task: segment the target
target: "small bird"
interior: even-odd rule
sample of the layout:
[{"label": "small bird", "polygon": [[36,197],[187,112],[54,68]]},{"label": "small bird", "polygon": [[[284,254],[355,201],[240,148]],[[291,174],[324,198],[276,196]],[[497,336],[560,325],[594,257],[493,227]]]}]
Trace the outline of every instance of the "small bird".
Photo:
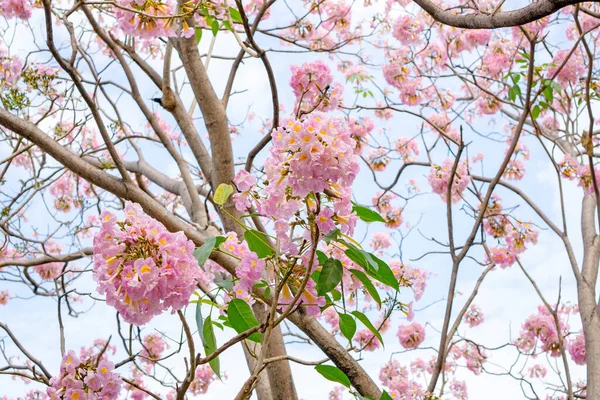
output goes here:
[{"label": "small bird", "polygon": [[151,100],[156,103],[160,105],[160,106],[164,108],[164,106],[162,102],[162,98],[156,97],[154,98],[151,99]]}]

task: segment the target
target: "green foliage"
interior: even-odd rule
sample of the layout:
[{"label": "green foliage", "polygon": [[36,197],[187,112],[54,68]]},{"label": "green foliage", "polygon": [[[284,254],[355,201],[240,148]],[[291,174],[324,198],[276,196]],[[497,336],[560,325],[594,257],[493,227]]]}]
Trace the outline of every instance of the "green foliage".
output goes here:
[{"label": "green foliage", "polygon": [[315,370],[321,374],[322,376],[331,381],[339,383],[349,388],[351,383],[348,377],[338,368],[334,366],[324,365],[319,365],[315,367]]},{"label": "green foliage", "polygon": [[386,223],[385,219],[378,213],[366,207],[353,203],[352,209],[357,215],[360,219],[368,223],[373,222],[381,222]]},{"label": "green foliage", "polygon": [[260,231],[250,229],[244,233],[244,237],[247,242],[249,249],[257,254],[260,258],[264,258],[275,254],[269,243],[268,237]]},{"label": "green foliage", "polygon": [[205,240],[204,244],[199,248],[195,250],[193,254],[197,261],[200,266],[204,265],[210,256],[213,250],[226,240],[223,236],[216,237],[211,237]]},{"label": "green foliage", "polygon": [[336,288],[342,278],[343,272],[343,267],[340,261],[336,259],[331,258],[326,260],[319,275],[317,282],[316,288],[318,296],[322,296],[327,293]]},{"label": "green foliage", "polygon": [[340,330],[344,336],[350,341],[351,341],[356,331],[357,326],[355,319],[351,315],[340,313],[339,316],[339,324]]},{"label": "green foliage", "polygon": [[351,314],[353,315],[360,321],[372,332],[374,336],[378,338],[382,345],[383,346],[385,347],[380,333],[370,321],[366,315],[361,312],[357,311],[352,311]]},{"label": "green foliage", "polygon": [[[234,330],[239,333],[242,333],[254,327],[259,325],[259,321],[256,318],[250,306],[244,301],[240,299],[233,299],[229,304],[227,309],[229,322]],[[248,339],[257,342],[262,343],[262,335],[257,332],[249,336]]]}]

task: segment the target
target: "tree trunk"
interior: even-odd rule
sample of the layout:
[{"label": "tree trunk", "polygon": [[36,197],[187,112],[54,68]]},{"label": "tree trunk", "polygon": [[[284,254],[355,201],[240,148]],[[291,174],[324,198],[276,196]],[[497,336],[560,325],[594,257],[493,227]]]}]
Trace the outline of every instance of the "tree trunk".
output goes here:
[{"label": "tree trunk", "polygon": [[578,278],[577,285],[579,309],[585,338],[586,348],[587,380],[587,399],[592,400],[600,399],[600,316],[596,298],[596,285],[600,256],[600,238],[596,233],[595,223],[596,219],[596,201],[594,195],[586,195],[583,200],[581,221],[584,252],[581,274]]}]

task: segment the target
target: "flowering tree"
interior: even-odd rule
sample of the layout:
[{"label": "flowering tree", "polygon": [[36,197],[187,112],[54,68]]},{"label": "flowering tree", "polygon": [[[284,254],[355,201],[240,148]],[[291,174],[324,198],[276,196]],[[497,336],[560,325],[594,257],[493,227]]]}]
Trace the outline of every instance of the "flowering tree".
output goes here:
[{"label": "flowering tree", "polygon": [[[336,385],[328,398],[409,399],[465,399],[481,373],[513,378],[526,398],[600,398],[600,316],[596,291],[600,253],[596,222],[600,223],[600,200],[595,108],[599,95],[596,79],[600,20],[600,6],[573,0],[540,0],[513,11],[501,0],[435,2],[430,0],[363,1],[330,0],[293,2],[271,0],[199,1],[128,0],[67,2],[3,0],[0,57],[1,216],[0,287],[0,387],[19,387],[21,399],[183,399],[204,394],[218,381],[244,376],[231,395],[237,399],[296,399],[306,383],[292,375],[292,364],[303,365]],[[489,321],[478,301],[485,283],[509,269],[521,271],[520,280],[537,296],[515,337],[476,337]],[[31,305],[55,313],[56,357],[38,356],[15,325]],[[569,274],[548,268],[552,291],[544,293],[530,267],[527,249],[557,239],[569,263]],[[222,363],[224,354],[242,348],[248,370]],[[99,338],[85,315],[96,313],[112,335]],[[562,294],[559,276],[574,283],[577,299]],[[497,371],[490,360],[498,354],[517,357]],[[379,354],[377,372],[360,361],[370,353]],[[318,348],[321,359],[307,359],[299,349]],[[535,181],[535,169],[550,171],[543,187]],[[424,300],[426,286],[436,280],[437,290]],[[427,307],[438,305],[436,318],[427,317]],[[28,330],[47,329],[32,322]]]}]

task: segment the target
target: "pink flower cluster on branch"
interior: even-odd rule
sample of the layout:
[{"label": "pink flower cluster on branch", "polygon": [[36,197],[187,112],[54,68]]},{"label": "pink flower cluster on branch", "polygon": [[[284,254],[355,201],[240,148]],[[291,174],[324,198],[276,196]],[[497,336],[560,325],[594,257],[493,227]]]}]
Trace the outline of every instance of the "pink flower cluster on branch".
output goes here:
[{"label": "pink flower cluster on branch", "polygon": [[[433,165],[429,172],[428,179],[434,193],[438,194],[443,201],[446,201],[447,197],[449,182],[452,176],[455,160],[448,158],[441,165]],[[450,197],[452,203],[456,203],[462,198],[462,194],[469,184],[471,180],[468,171],[467,161],[458,162],[453,178],[452,184],[450,188]]]},{"label": "pink flower cluster on branch", "polygon": [[145,214],[138,204],[128,203],[124,209],[125,219],[121,222],[111,211],[105,211],[101,214],[102,226],[94,238],[94,277],[98,284],[98,291],[106,296],[107,304],[115,307],[127,322],[138,325],[144,324],[170,307],[173,313],[187,305],[197,283],[200,271],[197,262],[193,256],[194,245],[182,232],[170,233],[162,224]]},{"label": "pink flower cluster on branch", "polygon": [[73,350],[69,350],[64,356],[61,362],[59,375],[54,377],[50,381],[50,385],[47,390],[47,394],[51,399],[70,400],[95,400],[99,399],[116,400],[120,394],[122,381],[119,375],[114,372],[114,364],[102,358],[98,359],[99,354],[96,354],[92,357],[79,358]]}]

